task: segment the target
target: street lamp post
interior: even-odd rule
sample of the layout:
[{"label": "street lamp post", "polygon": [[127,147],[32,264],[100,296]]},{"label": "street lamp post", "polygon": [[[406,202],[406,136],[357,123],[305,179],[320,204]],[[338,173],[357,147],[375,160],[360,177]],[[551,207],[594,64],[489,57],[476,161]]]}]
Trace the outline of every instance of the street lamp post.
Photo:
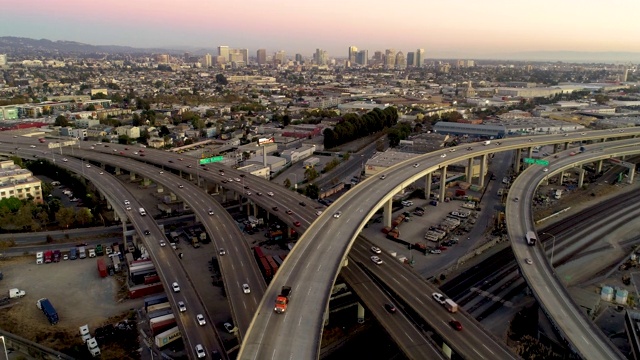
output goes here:
[{"label": "street lamp post", "polygon": [[[550,263],[553,268],[553,261],[555,245],[556,236],[552,234],[548,233],[544,232],[546,233],[541,233],[544,235],[548,235],[552,237],[552,250],[551,252]],[[545,251],[546,249],[546,244],[545,246]]]}]

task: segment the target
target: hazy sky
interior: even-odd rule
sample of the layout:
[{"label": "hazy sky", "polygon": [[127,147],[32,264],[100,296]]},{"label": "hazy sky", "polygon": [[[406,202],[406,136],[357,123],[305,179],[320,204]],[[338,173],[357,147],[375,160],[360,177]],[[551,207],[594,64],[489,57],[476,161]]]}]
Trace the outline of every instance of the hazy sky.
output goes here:
[{"label": "hazy sky", "polygon": [[309,57],[317,47],[327,50],[330,56],[344,57],[350,45],[369,50],[370,57],[377,50],[392,48],[406,52],[424,47],[427,57],[479,57],[526,51],[621,51],[640,52],[640,27],[636,18],[640,12],[640,0],[469,0],[447,1],[408,0],[388,1],[342,0],[251,0],[237,1],[203,0],[112,0],[105,1],[81,0],[3,0],[0,15],[0,35],[75,41],[98,45],[125,45],[139,47],[190,46],[212,48],[222,45],[238,48],[248,48],[253,57],[257,48],[266,48],[269,54],[277,50],[285,50],[289,56],[297,52]]}]

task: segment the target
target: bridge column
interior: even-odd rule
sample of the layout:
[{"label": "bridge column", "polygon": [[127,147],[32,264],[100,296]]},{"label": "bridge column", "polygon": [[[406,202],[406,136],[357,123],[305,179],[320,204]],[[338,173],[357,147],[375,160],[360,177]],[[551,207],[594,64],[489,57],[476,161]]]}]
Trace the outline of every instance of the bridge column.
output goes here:
[{"label": "bridge column", "polygon": [[132,172],[130,174],[130,181],[134,181],[136,178],[136,174]]},{"label": "bridge column", "polygon": [[564,145],[564,150],[567,150],[569,147],[569,142],[565,142]]},{"label": "bridge column", "polygon": [[329,316],[330,314],[328,302],[327,301],[327,306],[323,315],[324,325],[325,326],[327,326],[329,323]]},{"label": "bridge column", "polygon": [[628,183],[631,184],[632,184],[634,180],[635,170],[635,166],[629,169],[628,178]]},{"label": "bridge column", "polygon": [[251,210],[252,206],[250,205],[252,205],[251,201],[247,201],[246,213],[248,217],[249,216],[251,215]]},{"label": "bridge column", "polygon": [[365,309],[361,304],[359,301],[357,304],[357,322],[361,324],[364,323],[365,317]]},{"label": "bridge column", "polygon": [[258,212],[258,207],[256,203],[253,203],[252,205],[253,209],[253,213],[255,217],[256,216],[257,218]]},{"label": "bridge column", "polygon": [[157,184],[157,193],[163,193],[164,191],[163,187],[161,186],[163,185]]},{"label": "bridge column", "polygon": [[[527,156],[528,158],[532,158],[533,156],[533,147],[528,147],[527,150]],[[530,165],[523,162],[522,164],[523,170],[528,168],[529,166]]]},{"label": "bridge column", "polygon": [[150,179],[146,178],[143,178],[142,185],[145,186],[149,186],[151,183]]},{"label": "bridge column", "polygon": [[516,153],[513,166],[514,173],[519,173],[521,164],[522,153],[522,149],[516,149]]},{"label": "bridge column", "polygon": [[169,195],[172,202],[176,201],[177,200],[177,196],[174,192],[170,192]]},{"label": "bridge column", "polygon": [[598,173],[602,172],[603,162],[603,160],[600,160],[596,162],[596,164],[595,169],[597,174],[600,174]]},{"label": "bridge column", "polygon": [[479,179],[479,184],[480,188],[484,187],[485,183],[485,177],[487,162],[487,154],[485,154],[481,156],[480,170]]},{"label": "bridge column", "polygon": [[430,198],[431,190],[432,177],[432,173],[428,173],[425,177],[425,198],[428,200]]},{"label": "bridge column", "polygon": [[558,186],[562,186],[563,181],[565,173],[564,171],[561,171],[559,174]]},{"label": "bridge column", "polygon": [[579,189],[580,188],[583,186],[584,176],[586,171],[584,169],[580,168],[579,169],[578,181],[577,185]]},{"label": "bridge column", "polygon": [[222,201],[223,203],[227,201],[227,193],[225,188],[221,187],[221,195]]},{"label": "bridge column", "polygon": [[239,194],[237,192],[233,192],[233,198],[234,200],[238,200],[239,198]]},{"label": "bridge column", "polygon": [[470,157],[468,160],[467,170],[466,174],[467,180],[468,183],[472,184],[473,182],[473,178],[474,170],[473,172],[474,157]]},{"label": "bridge column", "polygon": [[384,219],[384,225],[388,227],[392,227],[392,199],[389,199],[384,205],[383,211]]},{"label": "bridge column", "polygon": [[441,174],[440,185],[440,196],[439,201],[443,202],[445,198],[446,190],[446,188],[447,166],[443,166],[440,170]]}]

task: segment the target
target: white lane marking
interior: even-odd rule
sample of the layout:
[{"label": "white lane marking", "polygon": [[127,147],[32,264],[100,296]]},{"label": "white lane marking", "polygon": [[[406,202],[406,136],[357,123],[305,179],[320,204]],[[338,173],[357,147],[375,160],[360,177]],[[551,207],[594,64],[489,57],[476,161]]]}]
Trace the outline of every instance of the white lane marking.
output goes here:
[{"label": "white lane marking", "polygon": [[276,349],[274,349],[272,355],[271,359],[274,359],[276,354]]},{"label": "white lane marking", "polygon": [[412,337],[406,332],[404,332],[405,336],[413,343],[415,343]]},{"label": "white lane marking", "polygon": [[318,268],[317,272],[320,272],[321,269],[323,264],[320,264]]}]

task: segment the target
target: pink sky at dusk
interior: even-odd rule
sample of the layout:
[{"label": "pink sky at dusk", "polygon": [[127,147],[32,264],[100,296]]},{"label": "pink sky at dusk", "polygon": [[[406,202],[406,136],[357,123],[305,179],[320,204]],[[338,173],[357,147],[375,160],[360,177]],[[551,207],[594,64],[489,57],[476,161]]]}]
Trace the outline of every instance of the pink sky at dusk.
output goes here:
[{"label": "pink sky at dusk", "polygon": [[239,48],[249,48],[252,54],[258,48],[265,48],[270,52],[282,49],[291,54],[299,52],[308,57],[317,48],[325,49],[333,56],[344,56],[348,46],[354,45],[370,52],[392,48],[406,52],[424,47],[428,54],[479,56],[492,54],[528,51],[607,51],[640,52],[640,29],[632,15],[640,13],[640,0],[615,0],[608,2],[589,0],[528,0],[518,1],[496,0],[462,0],[455,2],[435,2],[415,0],[392,2],[353,0],[346,1],[326,0],[322,2],[279,0],[270,1],[252,0],[223,2],[211,0],[113,0],[106,2],[70,0],[4,0],[0,35],[75,41],[99,45],[125,45],[139,47],[186,46],[213,48],[222,45]]}]

